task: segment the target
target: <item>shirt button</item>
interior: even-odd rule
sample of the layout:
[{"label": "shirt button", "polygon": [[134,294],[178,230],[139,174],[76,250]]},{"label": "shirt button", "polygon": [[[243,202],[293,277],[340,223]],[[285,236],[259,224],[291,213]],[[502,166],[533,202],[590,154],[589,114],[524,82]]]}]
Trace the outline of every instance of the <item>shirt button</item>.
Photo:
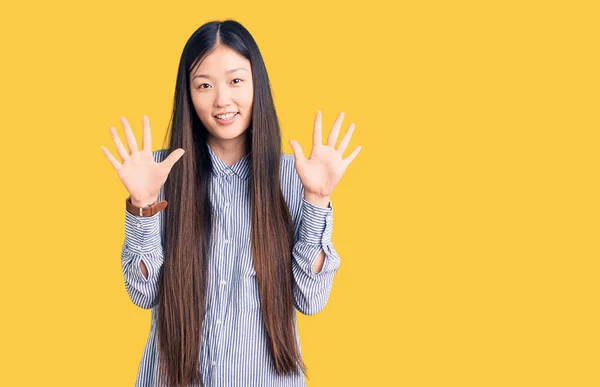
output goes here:
[{"label": "shirt button", "polygon": [[229,202],[226,202],[225,205],[225,207],[228,207],[229,206]]},{"label": "shirt button", "polygon": [[137,223],[136,226],[137,228],[141,228],[141,223]]},{"label": "shirt button", "polygon": [[229,242],[228,238],[227,240],[226,238],[224,241],[225,244],[228,244]]},{"label": "shirt button", "polygon": [[141,250],[143,248],[141,247],[143,246],[140,245],[136,246],[137,251],[138,250]]},{"label": "shirt button", "polygon": [[226,281],[225,280],[221,280],[220,283],[221,285],[225,285],[226,283]]},{"label": "shirt button", "polygon": [[214,361],[212,361],[211,364],[212,366],[216,366],[217,363]]},{"label": "shirt button", "polygon": [[216,324],[219,325],[221,324],[221,320],[219,319],[217,319]]}]

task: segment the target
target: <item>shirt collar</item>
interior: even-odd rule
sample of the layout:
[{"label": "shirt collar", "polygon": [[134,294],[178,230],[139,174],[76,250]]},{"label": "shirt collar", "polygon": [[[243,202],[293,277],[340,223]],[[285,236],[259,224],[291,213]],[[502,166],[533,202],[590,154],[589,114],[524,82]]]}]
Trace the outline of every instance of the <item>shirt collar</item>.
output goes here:
[{"label": "shirt collar", "polygon": [[248,153],[230,167],[214,153],[206,141],[206,146],[208,149],[210,156],[212,160],[213,168],[213,173],[218,176],[222,176],[237,175],[240,179],[244,180],[250,175],[251,169],[250,157],[250,153]]}]

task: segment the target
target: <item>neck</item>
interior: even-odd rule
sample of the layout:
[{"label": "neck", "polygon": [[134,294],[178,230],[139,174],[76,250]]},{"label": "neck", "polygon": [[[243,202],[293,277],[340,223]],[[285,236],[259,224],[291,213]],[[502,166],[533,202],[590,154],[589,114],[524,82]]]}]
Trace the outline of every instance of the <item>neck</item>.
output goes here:
[{"label": "neck", "polygon": [[246,133],[233,139],[227,139],[225,140],[216,138],[211,136],[208,141],[208,144],[214,153],[229,166],[233,165],[247,154],[246,147]]}]

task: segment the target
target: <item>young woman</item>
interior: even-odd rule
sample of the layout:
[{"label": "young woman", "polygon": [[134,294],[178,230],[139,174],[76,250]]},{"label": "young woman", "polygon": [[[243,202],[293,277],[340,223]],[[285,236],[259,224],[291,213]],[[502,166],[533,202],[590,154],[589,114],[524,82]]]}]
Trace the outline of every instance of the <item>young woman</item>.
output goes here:
[{"label": "young woman", "polygon": [[294,154],[281,154],[281,135],[265,65],[254,39],[240,23],[228,20],[204,24],[190,37],[181,56],[177,78],[168,149],[152,151],[149,117],[144,116],[142,147],[140,151],[128,122],[121,118],[129,150],[125,149],[113,126],[109,129],[121,161],[117,161],[106,148],[101,148],[130,194],[126,201],[125,238],[122,248],[122,267],[127,291],[133,303],[143,308],[152,308],[150,332],[138,372],[136,386],[305,386],[306,365],[302,361],[295,311],[310,315],[322,310],[328,299],[340,259],[331,242],[333,209],[329,197],[360,148],[343,158],[354,128],[352,123],[335,149],[344,114],[338,116],[324,145],[321,130],[321,113],[317,112],[314,124],[312,150],[307,160],[298,142],[290,141]]}]

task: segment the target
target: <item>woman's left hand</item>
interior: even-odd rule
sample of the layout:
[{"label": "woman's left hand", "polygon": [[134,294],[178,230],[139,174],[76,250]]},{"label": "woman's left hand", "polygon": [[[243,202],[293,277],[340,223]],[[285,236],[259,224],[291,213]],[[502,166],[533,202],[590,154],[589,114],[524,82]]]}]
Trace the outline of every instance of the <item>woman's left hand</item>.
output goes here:
[{"label": "woman's left hand", "polygon": [[334,149],[342,123],[344,116],[343,112],[339,113],[329,134],[326,145],[322,145],[322,122],[321,111],[317,111],[314,123],[313,136],[313,144],[309,159],[305,158],[301,147],[297,141],[291,139],[290,143],[295,157],[295,167],[298,174],[304,187],[305,195],[307,194],[322,198],[329,198],[334,188],[338,183],[350,164],[360,152],[361,146],[357,146],[348,157],[342,158],[351,138],[355,125],[351,124],[339,144],[337,149]]}]

